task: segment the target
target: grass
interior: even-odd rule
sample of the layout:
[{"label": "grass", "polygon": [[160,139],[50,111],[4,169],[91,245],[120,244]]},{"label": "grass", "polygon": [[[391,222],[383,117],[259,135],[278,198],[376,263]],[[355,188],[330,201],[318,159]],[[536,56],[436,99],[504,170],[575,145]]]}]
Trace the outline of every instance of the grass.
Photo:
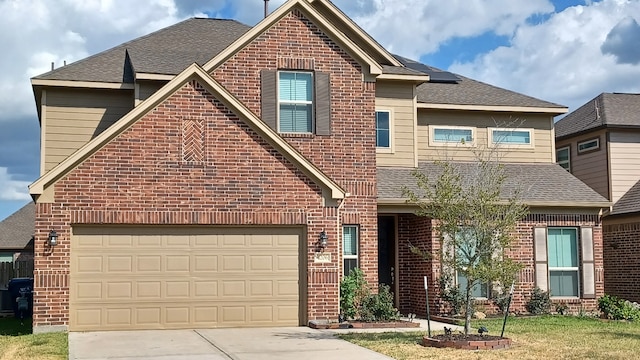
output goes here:
[{"label": "grass", "polygon": [[[640,323],[626,322],[604,322],[594,318],[561,316],[543,316],[543,317],[509,318],[504,336],[512,339],[513,344],[510,349],[489,351],[472,351],[423,347],[419,343],[426,332],[392,333],[356,333],[339,335],[343,339],[399,360],[437,359],[441,358],[462,360],[471,359],[603,359],[609,360],[638,358],[638,349],[640,349]],[[472,327],[487,326],[490,335],[500,335],[503,320],[497,319],[474,321]]]},{"label": "grass", "polygon": [[22,325],[21,321],[12,317],[7,318],[0,318],[0,360],[24,360],[28,359],[47,360],[68,359],[68,341],[67,333],[56,333],[32,334],[31,321],[27,318]]}]

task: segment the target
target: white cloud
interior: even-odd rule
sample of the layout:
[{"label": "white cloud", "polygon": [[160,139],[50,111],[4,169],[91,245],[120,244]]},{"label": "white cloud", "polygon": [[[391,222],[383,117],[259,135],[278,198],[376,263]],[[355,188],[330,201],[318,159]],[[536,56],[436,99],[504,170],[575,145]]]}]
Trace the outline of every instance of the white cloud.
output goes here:
[{"label": "white cloud", "polygon": [[8,173],[7,167],[0,167],[0,201],[30,200],[31,198],[28,192],[28,186],[30,183],[26,181],[21,181],[13,179],[12,175]]},{"label": "white cloud", "polygon": [[640,0],[605,0],[584,6],[574,6],[550,17],[548,21],[535,25],[523,24],[517,30],[508,47],[501,47],[480,55],[470,62],[453,64],[449,70],[483,81],[543,99],[569,106],[571,111],[602,92],[640,92],[640,65],[618,64],[615,56],[601,53],[601,47],[608,35],[616,25],[630,14],[640,14]]}]

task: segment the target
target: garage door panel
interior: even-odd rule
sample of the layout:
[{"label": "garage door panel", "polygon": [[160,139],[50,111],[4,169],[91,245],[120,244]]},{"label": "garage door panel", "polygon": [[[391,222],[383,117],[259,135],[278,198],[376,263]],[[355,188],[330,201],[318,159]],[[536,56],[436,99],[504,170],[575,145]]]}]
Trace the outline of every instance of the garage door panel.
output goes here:
[{"label": "garage door panel", "polygon": [[246,326],[299,326],[298,244],[301,236],[299,229],[219,228],[204,229],[148,228],[83,228],[74,228],[71,253],[70,329],[76,331],[86,330],[147,329]]}]

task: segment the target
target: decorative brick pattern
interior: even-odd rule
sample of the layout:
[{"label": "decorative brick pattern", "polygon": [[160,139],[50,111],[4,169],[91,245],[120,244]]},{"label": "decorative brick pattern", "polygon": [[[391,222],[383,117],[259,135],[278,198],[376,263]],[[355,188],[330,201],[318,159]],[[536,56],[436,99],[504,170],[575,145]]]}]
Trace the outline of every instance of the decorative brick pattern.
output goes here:
[{"label": "decorative brick pattern", "polygon": [[476,341],[452,340],[444,340],[431,338],[424,336],[422,345],[426,347],[451,348],[466,350],[491,350],[506,349],[511,347],[511,339],[503,338],[494,340]]},{"label": "decorative brick pattern", "polygon": [[640,302],[640,251],[639,247],[640,231],[640,223],[631,219],[628,223],[611,225],[607,224],[605,218],[604,231],[604,267],[606,271],[604,275],[605,289],[605,293],[612,295],[631,301]]},{"label": "decorative brick pattern", "polygon": [[199,164],[203,162],[205,158],[205,147],[204,120],[201,118],[183,118],[182,123],[182,155],[184,163]]}]

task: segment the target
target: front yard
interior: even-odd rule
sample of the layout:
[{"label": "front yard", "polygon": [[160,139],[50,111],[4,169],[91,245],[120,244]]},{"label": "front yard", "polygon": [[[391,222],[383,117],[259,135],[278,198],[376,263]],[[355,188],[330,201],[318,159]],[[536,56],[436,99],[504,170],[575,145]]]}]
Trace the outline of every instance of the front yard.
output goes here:
[{"label": "front yard", "polygon": [[[563,316],[541,316],[543,317],[510,318],[505,331],[505,337],[511,338],[513,342],[512,349],[488,351],[475,351],[429,348],[418,345],[427,331],[402,333],[365,333],[340,335],[341,338],[399,360],[439,359],[516,359],[520,360],[531,359],[631,359],[638,358],[638,349],[640,349],[640,322],[630,322],[603,321],[594,318]],[[473,321],[472,327],[487,326],[490,335],[499,335],[502,327],[502,319]]]},{"label": "front yard", "polygon": [[31,324],[30,319],[25,320],[24,325],[21,325],[20,320],[10,317],[8,318],[0,318],[0,360],[25,360],[29,359],[50,360],[67,359],[68,355],[68,350],[67,333],[32,334]]}]

